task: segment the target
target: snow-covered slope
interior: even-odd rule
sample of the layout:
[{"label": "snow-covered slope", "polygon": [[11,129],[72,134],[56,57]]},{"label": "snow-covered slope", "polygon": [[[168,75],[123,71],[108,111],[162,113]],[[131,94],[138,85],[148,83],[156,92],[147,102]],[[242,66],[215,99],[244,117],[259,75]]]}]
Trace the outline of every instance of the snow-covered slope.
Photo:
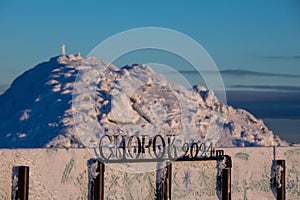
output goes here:
[{"label": "snow-covered slope", "polygon": [[[48,62],[41,63],[17,78],[6,92],[0,96],[0,148],[47,147],[75,147],[92,146],[99,141],[99,133],[112,134],[116,133],[129,135],[158,134],[175,134],[181,137],[190,138],[200,141],[215,141],[217,146],[253,146],[288,145],[283,141],[265,126],[262,120],[258,120],[251,114],[244,110],[231,108],[219,101],[213,92],[202,86],[195,86],[191,89],[186,89],[180,85],[167,80],[164,76],[157,74],[149,67],[142,65],[125,66],[121,69],[96,58],[84,58],[71,56],[52,57]],[[78,72],[80,76],[76,79]]]}]

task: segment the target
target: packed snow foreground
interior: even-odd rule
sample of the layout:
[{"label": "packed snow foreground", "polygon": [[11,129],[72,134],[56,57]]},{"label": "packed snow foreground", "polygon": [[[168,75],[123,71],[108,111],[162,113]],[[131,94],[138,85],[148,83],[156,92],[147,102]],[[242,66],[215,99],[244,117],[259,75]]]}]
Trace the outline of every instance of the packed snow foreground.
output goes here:
[{"label": "packed snow foreground", "polygon": [[190,141],[199,142],[213,142],[216,147],[251,146],[283,146],[287,144],[266,127],[262,120],[257,119],[247,111],[226,105],[217,98],[212,91],[198,85],[188,89],[176,83],[170,81],[162,75],[154,72],[150,67],[142,65],[132,65],[121,68],[92,57],[86,58],[71,55],[51,58],[48,62],[41,63],[16,79],[11,86],[0,98],[0,148],[68,147],[96,147],[102,135],[148,135],[152,137],[158,134],[163,135],[176,135],[176,142]]}]

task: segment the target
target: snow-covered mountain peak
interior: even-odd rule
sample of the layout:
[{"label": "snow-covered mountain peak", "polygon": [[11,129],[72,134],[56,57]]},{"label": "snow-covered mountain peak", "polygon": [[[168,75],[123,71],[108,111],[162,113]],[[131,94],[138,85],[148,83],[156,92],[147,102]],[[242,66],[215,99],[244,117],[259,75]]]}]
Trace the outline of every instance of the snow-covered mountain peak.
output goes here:
[{"label": "snow-covered mountain peak", "polygon": [[258,120],[251,114],[244,110],[233,108],[224,104],[209,90],[202,86],[195,86],[191,89],[187,89],[180,85],[170,81],[162,75],[154,72],[150,67],[142,65],[130,65],[120,68],[95,58],[84,58],[79,56],[70,55],[51,58],[48,62],[40,63],[17,78],[6,92],[0,96],[0,148],[40,147],[72,147],[95,146],[99,140],[99,133],[108,134],[113,134],[117,133],[131,135],[154,134],[175,134],[186,139],[189,137],[201,141],[215,141],[217,146],[257,146],[288,145],[265,126],[262,120]]}]

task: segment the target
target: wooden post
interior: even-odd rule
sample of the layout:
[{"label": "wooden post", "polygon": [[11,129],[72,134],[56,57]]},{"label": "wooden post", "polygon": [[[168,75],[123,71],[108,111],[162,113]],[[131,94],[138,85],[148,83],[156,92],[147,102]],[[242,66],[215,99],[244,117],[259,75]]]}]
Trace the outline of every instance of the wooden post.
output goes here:
[{"label": "wooden post", "polygon": [[96,159],[92,161],[95,163],[97,163],[97,167],[96,172],[98,173],[97,175],[92,182],[91,190],[91,199],[94,200],[103,200],[104,198],[104,178],[105,164],[100,161]]},{"label": "wooden post", "polygon": [[167,171],[166,172],[165,182],[164,182],[162,190],[163,192],[163,200],[171,200],[171,191],[172,175],[172,166],[171,162],[168,162],[166,168]]},{"label": "wooden post", "polygon": [[[167,163],[159,163],[159,167],[156,172],[156,179],[157,177],[156,184],[156,199],[163,200],[170,200],[171,198],[171,185],[172,169],[172,165],[170,161],[165,162]],[[167,165],[163,167],[162,165]]]},{"label": "wooden post", "polygon": [[27,166],[19,166],[18,169],[18,188],[16,192],[16,199],[21,200],[28,200],[29,181],[29,167]]},{"label": "wooden post", "polygon": [[[279,176],[274,178],[276,179],[279,178],[279,180],[275,180],[275,185],[277,192],[277,200],[285,200],[285,160],[276,160],[276,170],[277,170],[275,174]],[[276,174],[277,173],[279,174]]]},{"label": "wooden post", "polygon": [[222,178],[221,182],[222,186],[221,185],[222,196],[222,200],[231,200],[231,172],[232,164],[231,157],[227,155],[224,156],[225,161],[225,165],[226,165],[224,169],[222,169]]}]

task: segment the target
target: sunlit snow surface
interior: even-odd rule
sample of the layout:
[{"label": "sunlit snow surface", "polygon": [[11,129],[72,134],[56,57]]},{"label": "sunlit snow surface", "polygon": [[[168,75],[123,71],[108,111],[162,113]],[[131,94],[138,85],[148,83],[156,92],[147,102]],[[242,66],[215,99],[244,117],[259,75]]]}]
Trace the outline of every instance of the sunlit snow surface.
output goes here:
[{"label": "sunlit snow surface", "polygon": [[257,119],[245,110],[235,109],[226,105],[222,106],[222,102],[215,96],[213,91],[208,90],[202,86],[195,86],[190,90],[176,83],[169,81],[162,75],[155,73],[149,66],[139,65],[126,66],[119,68],[96,58],[84,58],[73,56],[52,57],[48,62],[39,64],[16,79],[8,90],[0,96],[0,148],[65,147],[95,147],[99,145],[99,140],[104,134],[146,135],[153,136],[157,134],[165,135],[170,134],[176,134],[176,143],[181,144],[192,141],[199,142],[214,142],[216,146],[255,146],[288,145],[272,133],[264,124],[262,120]]}]

